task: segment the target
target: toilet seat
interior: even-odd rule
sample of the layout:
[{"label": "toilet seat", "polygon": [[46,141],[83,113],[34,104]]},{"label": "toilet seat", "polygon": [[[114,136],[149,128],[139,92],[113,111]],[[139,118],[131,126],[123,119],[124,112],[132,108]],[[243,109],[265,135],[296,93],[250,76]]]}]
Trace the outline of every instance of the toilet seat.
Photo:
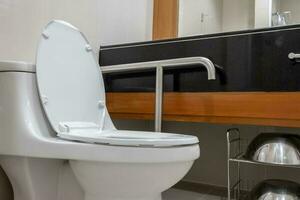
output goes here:
[{"label": "toilet seat", "polygon": [[180,134],[160,133],[139,131],[114,130],[110,130],[106,131],[102,131],[101,133],[97,132],[89,131],[83,134],[82,132],[75,132],[70,134],[62,133],[58,133],[59,137],[64,139],[77,141],[90,143],[101,144],[113,145],[124,146],[129,146],[152,147],[165,147],[182,146],[195,144],[199,143],[197,137],[193,136]]},{"label": "toilet seat", "polygon": [[39,95],[43,108],[52,128],[56,131],[58,137],[63,139],[91,143],[127,146],[144,146],[161,147],[191,145],[198,143],[198,138],[194,136],[175,134],[146,132],[124,131],[115,130],[113,125],[108,129],[104,126],[112,122],[107,111],[105,103],[105,92],[103,80],[101,72],[90,45],[82,33],[75,27],[65,22],[56,20],[49,23],[43,32],[38,48],[36,64],[37,86],[38,84]]}]

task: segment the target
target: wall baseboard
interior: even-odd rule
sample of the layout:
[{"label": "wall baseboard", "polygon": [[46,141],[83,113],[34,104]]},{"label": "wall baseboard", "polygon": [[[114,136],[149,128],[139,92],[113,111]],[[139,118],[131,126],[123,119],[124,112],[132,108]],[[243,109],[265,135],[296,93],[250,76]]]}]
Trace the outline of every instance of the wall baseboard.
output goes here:
[{"label": "wall baseboard", "polygon": [[197,192],[197,193],[213,195],[217,196],[226,197],[227,195],[227,189],[228,188],[219,186],[211,185],[200,183],[185,181],[180,181],[174,186],[172,187],[174,188],[188,191]]}]

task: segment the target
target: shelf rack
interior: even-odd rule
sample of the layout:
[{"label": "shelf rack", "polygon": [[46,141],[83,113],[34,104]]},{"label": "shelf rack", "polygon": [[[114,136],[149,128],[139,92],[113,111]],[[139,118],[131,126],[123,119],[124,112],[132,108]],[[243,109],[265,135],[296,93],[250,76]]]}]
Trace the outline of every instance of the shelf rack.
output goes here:
[{"label": "shelf rack", "polygon": [[[258,162],[250,160],[245,159],[244,156],[245,150],[249,143],[247,140],[243,140],[240,135],[240,130],[237,128],[227,129],[227,192],[227,196],[228,200],[238,200],[242,199],[242,198],[247,191],[245,191],[241,190],[241,185],[243,181],[241,178],[241,173],[240,164],[243,163],[253,165],[269,166],[291,168],[300,169],[300,165],[290,165],[270,163]],[[236,179],[233,184],[232,181],[231,164],[233,163],[235,163],[237,167],[236,174]],[[247,185],[251,185],[248,182]]]}]

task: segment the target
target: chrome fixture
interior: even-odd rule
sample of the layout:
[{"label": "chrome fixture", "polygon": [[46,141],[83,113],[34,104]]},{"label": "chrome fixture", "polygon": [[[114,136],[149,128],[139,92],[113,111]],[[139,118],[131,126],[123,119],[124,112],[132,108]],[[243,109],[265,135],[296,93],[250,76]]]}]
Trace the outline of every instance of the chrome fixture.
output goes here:
[{"label": "chrome fixture", "polygon": [[203,65],[207,70],[208,76],[208,80],[216,80],[216,71],[215,67],[213,63],[210,59],[203,57],[184,57],[186,58],[181,58],[161,60],[155,61],[144,62],[125,64],[106,66],[101,68],[102,73],[105,74],[121,72],[136,71],[151,69],[156,69],[156,85],[155,96],[156,94],[155,103],[155,131],[159,132],[161,131],[162,117],[162,108],[163,86],[163,70],[166,68],[178,68],[184,66],[199,64]]},{"label": "chrome fixture", "polygon": [[272,14],[272,26],[281,26],[288,25],[292,23],[291,20],[291,11],[278,12],[278,11]]},{"label": "chrome fixture", "polygon": [[300,200],[300,185],[296,183],[291,181],[281,180],[266,180],[256,185],[247,196],[246,200]]},{"label": "chrome fixture", "polygon": [[251,143],[248,148],[245,157],[246,159],[251,160],[258,162],[286,165],[300,165],[300,154],[299,150],[300,146],[300,139],[297,135],[270,133],[262,133],[255,138]]},{"label": "chrome fixture", "polygon": [[288,58],[291,60],[296,60],[294,61],[299,62],[300,56],[300,54],[295,53],[291,52],[290,54],[289,52]]},{"label": "chrome fixture", "polygon": [[207,70],[208,72],[208,80],[212,80],[215,79],[215,67],[213,63],[210,59],[203,57],[187,57],[183,58],[169,59],[155,61],[143,62],[124,64],[107,66],[101,67],[101,70],[103,74],[120,72],[132,71],[141,70],[151,69],[159,67],[164,67],[162,68],[169,67],[167,68],[178,67],[199,64],[203,65]]}]

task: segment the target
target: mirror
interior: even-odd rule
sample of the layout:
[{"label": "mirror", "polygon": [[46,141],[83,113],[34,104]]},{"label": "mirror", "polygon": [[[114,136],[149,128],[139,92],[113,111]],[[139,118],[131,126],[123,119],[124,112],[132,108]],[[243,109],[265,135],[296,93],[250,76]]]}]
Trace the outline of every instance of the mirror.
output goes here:
[{"label": "mirror", "polygon": [[[233,31],[247,30],[272,27],[277,26],[282,26],[300,23],[300,0],[178,0],[176,9],[177,15],[177,21],[176,19],[177,30],[176,37],[183,37],[207,34],[218,33]],[[165,7],[165,10],[162,9],[154,9],[154,20],[153,25],[154,33],[156,28],[155,23],[160,23],[159,19],[155,21],[157,16],[161,16],[161,20],[166,20],[168,16],[161,14],[162,13],[170,13],[171,6],[167,6],[165,2],[164,5],[156,6],[161,8]],[[163,39],[172,38],[172,34],[157,37],[153,36],[153,39]],[[154,8],[155,8],[156,4],[164,4],[154,0]],[[169,4],[174,3],[174,0],[168,0]],[[165,26],[168,23],[164,22]]]}]

